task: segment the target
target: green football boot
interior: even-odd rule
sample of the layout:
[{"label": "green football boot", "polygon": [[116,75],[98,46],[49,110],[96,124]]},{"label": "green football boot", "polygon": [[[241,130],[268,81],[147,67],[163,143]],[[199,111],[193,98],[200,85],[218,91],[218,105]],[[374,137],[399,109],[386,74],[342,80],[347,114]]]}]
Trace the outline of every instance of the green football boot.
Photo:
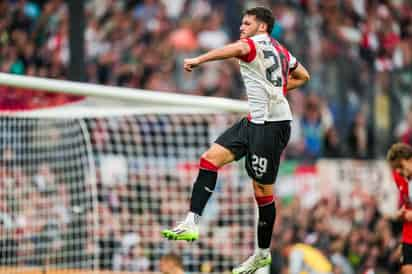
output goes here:
[{"label": "green football boot", "polygon": [[197,240],[199,237],[199,231],[197,225],[183,222],[183,223],[178,224],[175,228],[163,230],[162,233],[163,237],[164,237],[170,240],[184,240],[190,242]]}]

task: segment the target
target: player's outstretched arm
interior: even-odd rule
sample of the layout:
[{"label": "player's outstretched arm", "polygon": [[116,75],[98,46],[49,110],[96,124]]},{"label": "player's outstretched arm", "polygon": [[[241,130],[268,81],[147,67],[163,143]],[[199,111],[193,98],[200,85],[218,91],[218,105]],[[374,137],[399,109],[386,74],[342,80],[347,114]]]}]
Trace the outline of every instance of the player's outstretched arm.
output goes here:
[{"label": "player's outstretched arm", "polygon": [[310,80],[310,76],[308,72],[305,68],[304,66],[299,63],[298,62],[298,66],[290,73],[287,84],[287,90],[289,91],[297,88],[303,85],[308,81]]},{"label": "player's outstretched arm", "polygon": [[250,52],[250,48],[247,43],[240,41],[227,45],[221,48],[215,49],[194,58],[184,59],[184,69],[190,72],[194,68],[206,62],[225,59],[234,57],[238,57],[246,55]]}]

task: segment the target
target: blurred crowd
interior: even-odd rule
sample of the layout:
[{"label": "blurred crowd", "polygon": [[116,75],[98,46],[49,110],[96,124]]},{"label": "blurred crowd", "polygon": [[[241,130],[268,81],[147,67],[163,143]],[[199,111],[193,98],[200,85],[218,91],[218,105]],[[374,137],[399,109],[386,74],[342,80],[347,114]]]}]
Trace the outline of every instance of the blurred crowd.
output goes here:
[{"label": "blurred crowd", "polygon": [[288,264],[293,264],[293,260],[287,257],[288,251],[295,243],[304,243],[317,248],[333,265],[334,273],[346,274],[365,273],[399,273],[400,261],[399,237],[401,228],[400,224],[393,220],[388,216],[383,216],[378,209],[378,202],[372,195],[363,197],[362,201],[357,205],[349,208],[342,207],[339,200],[334,196],[325,197],[321,199],[311,208],[306,208],[301,205],[299,199],[295,199],[288,204],[277,204],[282,214],[278,217],[272,244],[272,251],[273,261],[270,273],[284,273]]},{"label": "blurred crowd", "polygon": [[[192,244],[169,242],[161,238],[160,230],[174,224],[187,210],[192,182],[197,172],[198,157],[204,151],[216,129],[231,124],[236,117],[201,115],[176,115],[171,121],[168,115],[140,115],[136,117],[86,119],[96,171],[91,174],[90,155],[84,142],[79,124],[75,121],[44,120],[7,118],[2,119],[0,125],[8,130],[1,140],[0,176],[0,265],[26,267],[90,268],[94,266],[102,270],[131,271],[138,273],[151,273],[159,271],[159,258],[170,252],[179,253],[187,273],[230,273],[231,268],[244,260],[254,248],[255,203],[250,183],[241,163],[233,164],[221,170],[216,191],[202,218],[201,232],[204,237]],[[353,274],[373,269],[378,273],[396,273],[399,267],[400,226],[379,212],[376,193],[365,193],[359,190],[356,199],[346,206],[334,195],[322,198],[310,206],[304,205],[301,196],[277,199],[278,215],[272,242],[273,261],[271,273],[287,273],[289,248],[296,243],[305,243],[317,248],[333,263],[336,273]],[[280,184],[285,179],[279,176]]]},{"label": "blurred crowd", "polygon": [[[389,144],[396,139],[404,139],[412,123],[407,118],[412,88],[412,3],[406,0],[389,1],[385,0],[256,0],[252,1],[182,0],[89,0],[85,2],[86,10],[85,43],[86,61],[86,78],[88,82],[181,93],[244,99],[245,94],[236,60],[208,64],[192,73],[185,73],[182,68],[183,59],[223,45],[238,38],[241,15],[244,9],[258,5],[271,7],[276,17],[276,22],[272,35],[286,46],[311,72],[311,82],[302,89],[289,94],[295,116],[292,139],[287,154],[290,158],[346,157],[369,158],[382,155]],[[38,1],[32,0],[1,0],[0,5],[0,72],[64,79],[68,77],[69,52],[68,33],[69,21],[67,4],[61,0]],[[25,95],[20,91],[2,87],[0,102],[10,108],[43,107],[70,101],[63,97]]]}]

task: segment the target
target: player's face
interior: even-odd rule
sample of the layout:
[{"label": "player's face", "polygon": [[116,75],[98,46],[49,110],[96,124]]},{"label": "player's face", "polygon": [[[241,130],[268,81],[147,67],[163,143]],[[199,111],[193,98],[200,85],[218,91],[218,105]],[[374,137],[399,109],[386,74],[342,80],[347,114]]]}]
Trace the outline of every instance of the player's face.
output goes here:
[{"label": "player's face", "polygon": [[400,161],[401,165],[401,171],[402,175],[410,179],[411,177],[412,179],[412,158],[410,159],[403,159]]},{"label": "player's face", "polygon": [[257,21],[255,16],[253,15],[245,15],[242,20],[242,22],[240,28],[240,37],[241,39],[248,38],[255,35],[258,31],[261,24]]}]

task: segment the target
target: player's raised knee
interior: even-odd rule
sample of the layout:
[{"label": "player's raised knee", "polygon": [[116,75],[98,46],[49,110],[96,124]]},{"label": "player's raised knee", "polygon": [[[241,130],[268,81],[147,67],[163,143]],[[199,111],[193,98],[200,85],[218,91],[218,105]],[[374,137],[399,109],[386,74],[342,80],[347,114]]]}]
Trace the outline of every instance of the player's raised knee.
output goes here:
[{"label": "player's raised knee", "polygon": [[213,144],[207,151],[202,154],[201,158],[202,158],[212,163],[217,167],[219,168],[223,166],[228,163],[232,162],[235,158],[232,152],[226,148],[218,144]]},{"label": "player's raised knee", "polygon": [[225,160],[225,155],[221,153],[219,153],[219,151],[214,148],[211,148],[202,154],[201,159],[201,163],[213,166],[217,169],[216,170],[222,166],[224,164]]}]

